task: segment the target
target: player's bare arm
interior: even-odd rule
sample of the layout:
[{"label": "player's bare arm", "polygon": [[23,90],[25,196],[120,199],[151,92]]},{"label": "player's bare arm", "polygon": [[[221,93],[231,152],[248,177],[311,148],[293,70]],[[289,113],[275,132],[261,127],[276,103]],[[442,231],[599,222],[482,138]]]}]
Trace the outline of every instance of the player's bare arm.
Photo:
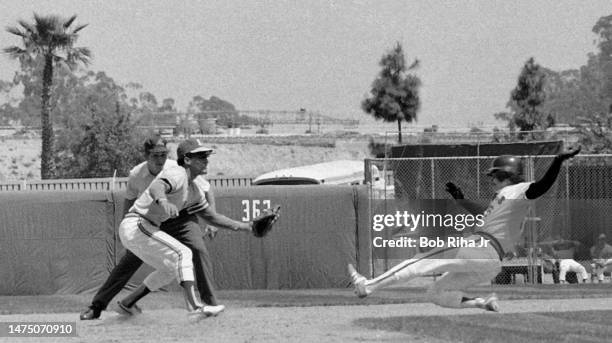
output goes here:
[{"label": "player's bare arm", "polygon": [[546,193],[555,182],[563,162],[573,157],[579,153],[582,147],[570,147],[570,148],[556,156],[547,171],[541,179],[531,184],[525,193],[526,199],[535,199]]},{"label": "player's bare arm", "polygon": [[[218,231],[218,229],[213,226],[209,225],[206,225],[204,229],[204,236],[210,238],[211,240],[215,238]],[[210,189],[205,193],[205,197],[209,205],[212,210],[216,211],[215,198],[212,189]]]},{"label": "player's bare arm", "polygon": [[177,216],[179,211],[175,205],[171,203],[167,200],[166,195],[170,190],[170,186],[168,182],[163,179],[155,179],[151,184],[149,190],[151,196],[155,203],[162,207],[165,212],[172,218]]},{"label": "player's bare arm", "polygon": [[218,213],[213,209],[210,206],[196,214],[209,224],[218,227],[231,230],[238,231],[252,231],[252,222],[241,222],[233,220],[223,215]]}]

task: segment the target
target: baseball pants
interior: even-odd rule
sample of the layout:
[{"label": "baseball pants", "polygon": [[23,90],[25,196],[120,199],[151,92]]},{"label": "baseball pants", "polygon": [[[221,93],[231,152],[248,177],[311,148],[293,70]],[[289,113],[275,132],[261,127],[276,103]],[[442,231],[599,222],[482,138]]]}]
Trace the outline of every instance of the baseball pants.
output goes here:
[{"label": "baseball pants", "polygon": [[559,279],[566,282],[566,274],[568,271],[575,272],[580,278],[580,280],[587,280],[589,275],[586,270],[584,266],[572,259],[562,259],[559,263]]},{"label": "baseball pants", "polygon": [[195,280],[193,267],[191,250],[177,240],[166,233],[160,230],[158,226],[139,216],[135,215],[131,216],[128,214],[123,220],[119,227],[119,234],[122,244],[129,250],[130,250],[144,262],[155,268],[155,271],[148,275],[142,283],[150,290],[155,291],[170,283],[175,279],[179,282]]},{"label": "baseball pants", "polygon": [[597,262],[591,265],[592,267],[593,273],[597,275],[597,277],[600,282],[604,280],[604,273],[607,272],[612,272],[612,259],[599,259],[595,261]]},{"label": "baseball pants", "polygon": [[[162,223],[160,229],[178,240],[192,250],[193,263],[196,279],[196,284],[202,301],[207,304],[213,306],[217,305],[217,300],[214,295],[213,276],[211,259],[208,251],[205,245],[198,220],[194,214],[189,216],[172,219]],[[113,269],[104,283],[95,295],[92,301],[91,308],[105,310],[111,301],[125,286],[143,263],[139,257],[133,254],[130,250],[126,250],[124,255]]]},{"label": "baseball pants", "polygon": [[[416,254],[413,258],[400,263],[376,278],[366,281],[366,290],[373,291],[377,289],[406,283],[415,277],[442,274],[441,278],[428,287],[427,292],[428,300],[440,306],[460,309],[462,300],[466,296],[463,289],[485,282],[490,282],[501,270],[501,262],[497,252],[491,245],[484,247],[435,248],[425,253]],[[480,239],[480,236],[473,236],[467,239]]]}]

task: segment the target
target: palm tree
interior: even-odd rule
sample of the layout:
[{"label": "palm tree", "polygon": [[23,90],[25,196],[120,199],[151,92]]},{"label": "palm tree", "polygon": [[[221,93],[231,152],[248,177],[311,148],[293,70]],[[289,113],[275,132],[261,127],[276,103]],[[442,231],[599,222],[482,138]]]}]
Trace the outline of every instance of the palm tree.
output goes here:
[{"label": "palm tree", "polygon": [[91,57],[91,51],[84,47],[73,47],[79,35],[77,33],[88,25],[81,25],[71,28],[76,16],[65,18],[56,15],[42,16],[34,13],[34,23],[29,23],[23,20],[18,21],[19,26],[6,28],[8,32],[22,38],[23,47],[11,46],[3,49],[8,54],[10,58],[19,60],[22,65],[32,65],[38,60],[44,61],[42,76],[41,117],[42,139],[41,168],[41,178],[46,179],[53,178],[55,174],[54,151],[54,136],[52,122],[50,115],[51,106],[50,102],[54,68],[55,64],[62,64],[73,70],[80,63],[88,65]]}]

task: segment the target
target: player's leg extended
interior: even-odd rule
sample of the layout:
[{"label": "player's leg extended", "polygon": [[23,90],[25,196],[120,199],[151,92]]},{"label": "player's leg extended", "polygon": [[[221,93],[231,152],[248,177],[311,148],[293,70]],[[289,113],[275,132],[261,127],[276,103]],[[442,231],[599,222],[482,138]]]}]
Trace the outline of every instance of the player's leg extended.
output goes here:
[{"label": "player's leg extended", "polygon": [[138,269],[143,263],[141,259],[128,250],[126,252],[117,265],[114,267],[106,281],[93,298],[92,305],[96,306],[104,310],[108,305],[114,296],[118,294],[128,282]]},{"label": "player's leg extended", "polygon": [[476,248],[461,247],[463,248],[437,248],[425,253],[418,254],[413,258],[400,263],[381,275],[373,279],[368,280],[353,270],[349,270],[357,295],[361,297],[366,296],[377,289],[387,287],[391,285],[405,283],[416,277],[426,275],[440,274],[451,271],[457,273],[467,272],[468,273],[484,268],[488,269],[501,268],[498,252],[490,245],[486,247]]},{"label": "player's leg extended", "polygon": [[210,255],[206,247],[199,224],[195,221],[187,221],[181,230],[183,234],[177,238],[182,243],[192,250],[194,270],[198,292],[199,290],[201,300],[205,303],[212,306],[218,306],[214,292],[212,266]]},{"label": "player's leg extended", "polygon": [[575,272],[582,278],[582,282],[585,283],[586,283],[589,278],[589,274],[584,266],[577,262],[575,263],[577,264]]},{"label": "player's leg extended", "polygon": [[90,306],[80,314],[80,320],[89,320],[99,318],[101,311],[105,310],[112,299],[119,293],[142,264],[142,260],[127,249],[126,252],[117,265],[113,269],[103,285],[101,287],[95,295]]},{"label": "player's leg extended", "polygon": [[567,283],[566,278],[566,274],[569,270],[570,266],[567,262],[569,260],[564,259],[559,262],[559,270],[560,268],[559,275],[559,279],[561,283]]},{"label": "player's leg extended", "polygon": [[[157,269],[153,273],[149,274],[143,283],[146,289],[154,291],[169,283],[176,278],[184,289],[184,293],[188,308],[193,309],[201,307],[201,303],[195,298],[194,283],[194,277],[191,250],[172,237],[145,220],[140,218],[127,218],[122,221],[120,229],[120,237],[123,244],[146,263]],[[142,294],[143,288],[139,288],[121,303],[128,305],[133,304],[148,292]]]},{"label": "player's leg extended", "polygon": [[349,265],[349,273],[358,296],[364,297],[378,289],[401,283],[405,283],[416,277],[444,271],[444,267],[449,263],[449,259],[443,259],[446,253],[457,248],[437,248],[425,253],[421,253],[416,255],[412,258],[401,262],[384,273],[375,278],[368,280],[356,272],[352,265]]},{"label": "player's leg extended", "polygon": [[448,272],[430,286],[427,290],[428,299],[433,303],[443,307],[456,308],[480,308],[492,311],[498,311],[497,298],[494,293],[485,298],[479,297],[471,297],[465,294],[464,290],[469,287],[483,283],[488,283],[498,274],[501,269],[499,263],[493,260],[480,260],[477,264],[475,260],[460,260],[457,262],[466,264],[465,270],[473,269],[472,271],[464,272]]}]

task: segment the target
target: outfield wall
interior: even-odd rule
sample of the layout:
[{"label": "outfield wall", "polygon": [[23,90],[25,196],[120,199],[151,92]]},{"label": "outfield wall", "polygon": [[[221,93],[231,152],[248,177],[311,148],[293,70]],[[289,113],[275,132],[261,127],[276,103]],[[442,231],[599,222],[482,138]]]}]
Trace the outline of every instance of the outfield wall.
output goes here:
[{"label": "outfield wall", "polygon": [[[245,233],[221,230],[213,241],[207,241],[213,263],[215,283],[219,289],[277,289],[346,287],[349,281],[345,271],[347,263],[356,263],[365,274],[371,273],[369,237],[368,190],[366,186],[264,186],[241,188],[221,188],[214,190],[218,211],[232,218],[248,220],[269,204],[282,204],[282,215],[275,228],[266,238],[259,239]],[[97,290],[124,253],[116,229],[121,219],[124,192],[30,192],[0,192],[0,295],[57,294],[75,294]],[[138,284],[150,270],[149,266],[141,268],[129,284]],[[175,284],[168,289],[179,289]]]}]

